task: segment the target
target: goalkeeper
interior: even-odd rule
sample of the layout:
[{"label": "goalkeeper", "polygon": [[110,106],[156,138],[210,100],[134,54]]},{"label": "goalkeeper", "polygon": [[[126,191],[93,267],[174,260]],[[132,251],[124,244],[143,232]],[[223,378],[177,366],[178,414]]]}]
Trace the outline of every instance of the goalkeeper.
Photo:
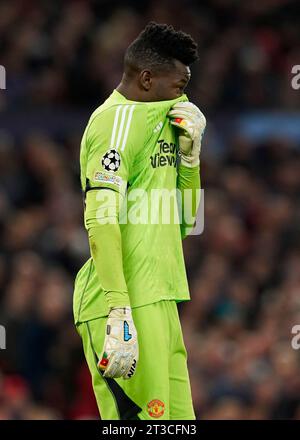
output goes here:
[{"label": "goalkeeper", "polygon": [[[191,75],[189,66],[198,58],[197,45],[190,36],[169,26],[150,22],[125,52],[123,81],[91,116],[82,139],[80,158],[82,187],[85,197],[84,221],[88,233],[91,256],[76,276],[73,306],[76,328],[82,339],[85,356],[91,373],[93,386],[101,418],[105,420],[128,420],[133,419],[156,420],[195,420],[187,362],[187,356],[176,303],[190,300],[183,255],[182,240],[193,229],[194,221],[186,221],[182,212],[188,208],[196,215],[200,188],[199,159],[202,135],[206,124],[205,117],[195,105],[189,102],[184,92]],[[149,198],[152,190],[177,191],[182,195],[182,204],[176,202],[174,210],[181,222],[170,220],[167,225],[158,214],[155,221],[143,222],[121,221],[124,215],[133,213],[136,189]],[[143,197],[137,205],[142,215],[147,211]],[[184,197],[188,189],[193,197]]]}]

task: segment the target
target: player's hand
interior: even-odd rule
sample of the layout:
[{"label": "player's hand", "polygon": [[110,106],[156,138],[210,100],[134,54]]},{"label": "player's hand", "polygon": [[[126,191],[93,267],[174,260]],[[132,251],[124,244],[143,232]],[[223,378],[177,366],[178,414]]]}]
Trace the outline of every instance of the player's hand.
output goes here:
[{"label": "player's hand", "polygon": [[179,136],[179,148],[181,156],[181,164],[187,167],[194,167],[200,164],[199,158],[201,147],[201,141],[206,125],[206,118],[196,105],[190,102],[177,102],[172,108],[167,115],[171,118],[171,124],[180,129]]},{"label": "player's hand", "polygon": [[106,334],[104,342],[104,347],[99,359],[98,368],[104,371],[103,376],[109,378],[115,378],[122,377],[125,379],[130,379],[135,372],[138,360],[139,353],[137,335],[136,329],[133,321],[131,309],[130,307],[125,307],[121,308],[112,308],[108,316],[106,327]]}]

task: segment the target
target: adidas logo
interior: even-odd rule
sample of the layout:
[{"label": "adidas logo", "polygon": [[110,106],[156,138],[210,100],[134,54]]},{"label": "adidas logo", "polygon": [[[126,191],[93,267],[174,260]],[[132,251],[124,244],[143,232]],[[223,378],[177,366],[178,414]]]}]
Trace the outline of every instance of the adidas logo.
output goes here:
[{"label": "adidas logo", "polygon": [[155,133],[159,132],[162,128],[163,124],[163,123],[164,122],[160,121],[153,131]]}]

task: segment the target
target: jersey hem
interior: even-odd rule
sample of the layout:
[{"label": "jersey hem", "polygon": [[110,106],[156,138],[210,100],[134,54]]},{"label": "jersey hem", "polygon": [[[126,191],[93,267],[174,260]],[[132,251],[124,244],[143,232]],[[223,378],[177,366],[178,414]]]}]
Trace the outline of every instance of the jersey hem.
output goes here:
[{"label": "jersey hem", "polygon": [[[189,297],[181,297],[181,298],[165,296],[166,297],[161,297],[157,300],[132,306],[131,305],[131,309],[133,309],[146,306],[152,304],[165,300],[172,301],[176,301],[176,303],[189,301],[192,299]],[[84,322],[104,317],[107,317],[108,315],[107,311],[99,311],[95,313],[85,314],[87,315],[83,318],[85,319],[80,319],[80,317],[74,317],[74,321],[75,325],[78,325]]]}]

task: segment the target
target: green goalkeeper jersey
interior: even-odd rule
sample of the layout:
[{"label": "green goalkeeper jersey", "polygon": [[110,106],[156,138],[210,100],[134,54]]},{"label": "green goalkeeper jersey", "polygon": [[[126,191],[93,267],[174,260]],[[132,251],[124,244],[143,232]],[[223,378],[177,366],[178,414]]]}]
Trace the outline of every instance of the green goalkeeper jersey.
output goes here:
[{"label": "green goalkeeper jersey", "polygon": [[[186,94],[174,100],[154,102],[137,102],[128,100],[115,89],[110,97],[92,114],[83,136],[80,157],[82,188],[84,192],[100,188],[112,189],[111,193],[120,194],[123,201],[119,215],[119,219],[122,241],[123,269],[132,309],[162,300],[186,301],[190,299],[185,268],[177,204],[173,203],[177,185],[178,152],[176,132],[167,116],[168,111],[177,101],[187,101]],[[81,322],[107,315],[109,310],[92,258],[90,258],[79,271],[76,278],[73,304],[75,323]],[[85,226],[87,213],[85,211]]]}]

